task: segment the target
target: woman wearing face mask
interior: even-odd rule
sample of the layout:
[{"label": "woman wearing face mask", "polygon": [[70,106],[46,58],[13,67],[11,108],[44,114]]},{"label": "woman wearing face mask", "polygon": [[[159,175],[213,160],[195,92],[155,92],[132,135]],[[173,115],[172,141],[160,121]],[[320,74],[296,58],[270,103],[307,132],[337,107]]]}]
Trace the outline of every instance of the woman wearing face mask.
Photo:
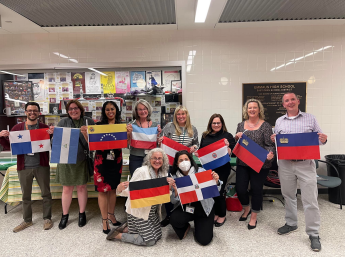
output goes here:
[{"label": "woman wearing face mask", "polygon": [[[196,241],[202,245],[208,245],[211,241],[213,237],[214,219],[214,202],[213,198],[210,198],[184,205],[182,210],[175,182],[172,186],[171,202],[175,205],[174,206],[170,219],[170,223],[180,240],[184,239],[187,235],[190,229],[189,221],[194,221],[194,225],[195,231],[194,235]],[[172,177],[175,178],[183,177],[189,175],[199,172],[204,171],[204,169],[198,167],[193,159],[191,154],[184,150],[176,153],[171,172]],[[223,182],[219,180],[219,177],[217,173],[213,171],[212,175],[218,186],[218,190],[220,190]],[[193,209],[193,213],[187,212],[186,207]]]},{"label": "woman wearing face mask", "polygon": [[[174,115],[173,122],[166,124],[162,131],[162,137],[158,141],[160,145],[163,140],[163,136],[164,136],[190,148],[190,153],[195,152],[199,146],[197,129],[191,125],[190,117],[187,109],[182,106],[178,106],[175,110]],[[174,207],[169,203],[165,205],[167,215],[165,219],[161,223],[162,227],[166,227],[169,223],[169,219],[172,207]]]},{"label": "woman wearing face mask", "polygon": [[[207,130],[203,133],[200,144],[200,148],[205,147],[222,139],[223,139],[228,148],[229,155],[231,155],[231,151],[235,145],[235,141],[231,133],[228,132],[223,118],[220,114],[213,114],[210,118],[208,123]],[[231,170],[231,166],[229,162],[213,170],[218,174],[219,174],[220,180],[224,182],[220,191],[220,196],[214,198],[215,202],[214,208],[215,212],[214,222],[216,227],[220,227],[225,223],[226,219],[226,203],[225,199],[224,192],[225,185]],[[198,156],[197,151],[194,155]]]}]

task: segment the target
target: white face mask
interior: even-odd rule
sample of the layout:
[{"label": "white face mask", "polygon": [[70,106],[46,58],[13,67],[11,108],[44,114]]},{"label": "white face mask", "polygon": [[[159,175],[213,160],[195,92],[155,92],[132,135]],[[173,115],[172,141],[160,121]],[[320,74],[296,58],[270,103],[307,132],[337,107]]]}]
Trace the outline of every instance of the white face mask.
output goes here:
[{"label": "white face mask", "polygon": [[188,161],[184,160],[186,161],[182,161],[178,166],[181,170],[185,172],[190,170],[191,164],[191,163],[192,162]]}]

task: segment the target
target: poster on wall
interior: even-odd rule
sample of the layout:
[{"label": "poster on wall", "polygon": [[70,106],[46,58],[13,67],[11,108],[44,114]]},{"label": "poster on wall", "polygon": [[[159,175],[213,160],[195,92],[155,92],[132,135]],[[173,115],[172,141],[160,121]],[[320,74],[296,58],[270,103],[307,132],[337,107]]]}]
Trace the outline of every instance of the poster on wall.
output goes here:
[{"label": "poster on wall", "polygon": [[73,94],[80,94],[80,89],[82,88],[84,94],[85,92],[85,72],[76,72],[78,73],[72,72],[71,74],[71,78],[73,85]]},{"label": "poster on wall", "polygon": [[299,108],[302,112],[306,112],[306,82],[283,82],[281,83],[243,83],[243,88],[242,107],[247,100],[252,98],[260,100],[264,107],[265,121],[271,124],[269,125],[275,126],[276,119],[285,114],[286,114],[286,109],[282,105],[282,99],[283,95],[287,92],[292,92],[296,94],[300,100]]},{"label": "poster on wall", "polygon": [[163,84],[165,88],[165,90],[171,90],[171,81],[174,80],[181,80],[180,71],[163,71]]},{"label": "poster on wall", "polygon": [[24,107],[26,103],[33,100],[32,86],[32,82],[30,81],[4,81],[3,84],[4,95],[5,99],[6,113],[7,116],[16,115],[23,115],[24,113]]},{"label": "poster on wall", "polygon": [[161,85],[162,84],[162,80],[161,71],[159,70],[160,71],[156,70],[158,71],[146,71],[146,89],[149,90],[152,88],[151,81],[152,81],[151,78],[152,76],[154,79],[157,83],[157,84]]},{"label": "poster on wall", "polygon": [[45,93],[45,92],[44,73],[30,73],[28,74],[28,78],[32,83],[32,89],[33,91],[34,101],[42,101],[46,100]]},{"label": "poster on wall", "polygon": [[130,92],[130,80],[129,71],[115,71],[115,77],[116,89],[116,93],[125,93]]},{"label": "poster on wall", "polygon": [[138,81],[144,80],[145,83],[145,73],[147,72],[143,71],[132,71],[130,72],[131,82],[131,91],[139,90],[140,89],[145,89],[140,87],[137,84]]},{"label": "poster on wall", "polygon": [[85,87],[86,91],[84,92],[87,94],[100,94],[101,92],[100,74],[96,72],[86,72],[85,75]]},{"label": "poster on wall", "polygon": [[23,73],[25,74],[21,74],[22,76],[15,75],[15,76],[14,80],[19,81],[28,81],[29,80],[28,75],[28,73]]},{"label": "poster on wall", "polygon": [[105,72],[101,71],[107,75],[108,76],[101,75],[101,83],[103,86],[104,95],[105,94],[114,94],[116,93],[115,82],[115,73],[116,72],[112,71]]}]

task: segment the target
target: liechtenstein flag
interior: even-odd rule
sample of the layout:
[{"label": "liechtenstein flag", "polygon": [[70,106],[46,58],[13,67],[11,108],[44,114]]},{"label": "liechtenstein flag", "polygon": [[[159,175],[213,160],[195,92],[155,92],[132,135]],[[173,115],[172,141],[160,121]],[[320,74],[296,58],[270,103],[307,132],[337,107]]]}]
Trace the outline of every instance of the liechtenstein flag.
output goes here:
[{"label": "liechtenstein flag", "polygon": [[283,134],[276,134],[277,153],[278,159],[283,160],[307,159],[320,159],[319,137],[315,131],[310,133]]},{"label": "liechtenstein flag", "polygon": [[34,153],[41,152],[50,151],[51,148],[50,143],[50,136],[47,132],[48,128],[44,128],[42,129],[27,130],[17,131],[11,131],[9,137],[10,142],[11,146],[12,155],[16,155]]},{"label": "liechtenstein flag", "polygon": [[152,149],[157,147],[157,134],[158,130],[157,127],[145,128],[141,128],[135,125],[132,126],[133,130],[132,133],[131,146],[136,148],[145,149]]},{"label": "liechtenstein flag", "polygon": [[239,140],[234,149],[233,152],[237,157],[238,158],[258,173],[259,173],[266,159],[269,152],[256,143],[244,134],[242,134],[242,136]]},{"label": "liechtenstein flag", "polygon": [[179,178],[175,178],[175,182],[180,200],[181,204],[185,204],[202,200],[219,196],[219,192],[216,183],[211,174],[211,169],[206,171],[200,172],[183,177]]},{"label": "liechtenstein flag", "polygon": [[74,164],[76,164],[77,160],[78,147],[79,143],[79,139],[80,129],[74,128],[55,127],[54,130],[52,146],[51,157],[51,163]]},{"label": "liechtenstein flag", "polygon": [[214,169],[224,165],[225,164],[229,162],[230,162],[230,157],[228,153],[228,148],[225,144],[224,139],[222,139],[218,141],[209,145],[198,150],[199,159],[204,169],[208,170],[209,169]]}]

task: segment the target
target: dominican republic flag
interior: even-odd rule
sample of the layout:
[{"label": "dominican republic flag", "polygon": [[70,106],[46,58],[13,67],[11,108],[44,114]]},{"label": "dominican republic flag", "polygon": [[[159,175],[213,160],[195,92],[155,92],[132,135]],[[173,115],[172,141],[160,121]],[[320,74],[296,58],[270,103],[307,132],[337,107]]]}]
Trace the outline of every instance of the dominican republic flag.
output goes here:
[{"label": "dominican republic flag", "polygon": [[225,144],[224,139],[222,139],[218,141],[209,145],[198,150],[199,159],[204,169],[208,170],[209,169],[214,169],[224,165],[225,164],[229,162],[230,162],[230,157],[228,153],[227,147]]},{"label": "dominican republic flag", "polygon": [[239,140],[234,149],[233,152],[240,160],[247,164],[247,165],[258,173],[259,173],[266,159],[269,152],[256,143],[244,134],[242,134],[242,136]]},{"label": "dominican republic flag", "polygon": [[135,125],[132,125],[133,131],[132,133],[131,146],[136,148],[145,149],[152,149],[157,147],[157,131],[158,133],[157,127],[145,128],[141,128]]},{"label": "dominican republic flag", "polygon": [[97,150],[106,150],[123,148],[127,148],[127,131],[126,124],[112,124],[108,125],[88,125],[89,147],[90,151]]},{"label": "dominican republic flag", "polygon": [[164,136],[163,139],[162,143],[162,147],[163,151],[167,154],[169,160],[169,164],[172,165],[173,165],[174,160],[176,152],[183,150],[185,150],[189,152],[190,150],[189,148],[175,141]]},{"label": "dominican republic flag", "polygon": [[47,132],[48,128],[44,128],[42,129],[27,130],[17,131],[11,131],[9,137],[10,142],[11,146],[12,155],[16,155],[34,153],[41,152],[50,151],[51,148],[50,143],[50,136]]},{"label": "dominican republic flag", "polygon": [[283,134],[277,134],[276,137],[277,153],[278,159],[283,160],[307,159],[320,159],[319,137],[315,131],[310,133]]},{"label": "dominican republic flag", "polygon": [[170,202],[170,191],[166,176],[165,178],[151,179],[147,180],[130,182],[129,185],[129,191],[131,208],[138,208],[150,206],[165,203]]},{"label": "dominican republic flag", "polygon": [[175,182],[180,200],[181,204],[185,204],[202,200],[219,196],[219,192],[216,183],[211,174],[211,169],[206,171],[200,172],[183,177],[179,178],[175,178]]},{"label": "dominican republic flag", "polygon": [[55,127],[54,130],[52,146],[51,157],[51,163],[77,164],[77,158],[79,139],[80,129],[72,128]]}]

